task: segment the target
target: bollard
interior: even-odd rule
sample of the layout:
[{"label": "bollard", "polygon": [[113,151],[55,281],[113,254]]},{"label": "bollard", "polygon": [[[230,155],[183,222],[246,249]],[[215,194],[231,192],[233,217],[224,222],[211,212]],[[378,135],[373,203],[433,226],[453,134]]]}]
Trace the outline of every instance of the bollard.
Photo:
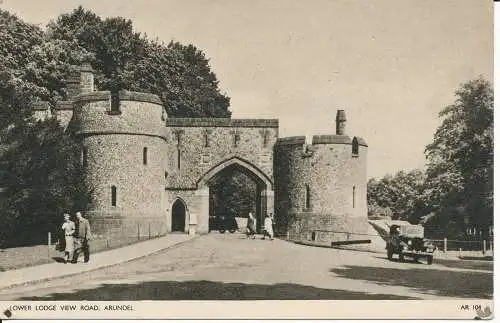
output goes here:
[{"label": "bollard", "polygon": [[443,250],[445,254],[447,251],[447,238],[444,238],[444,247]]},{"label": "bollard", "polygon": [[51,232],[48,232],[48,259],[52,258],[51,257],[51,243],[52,245],[51,238]]},{"label": "bollard", "polygon": [[286,237],[289,242],[290,238],[290,234],[289,231],[287,231],[286,236]]},{"label": "bollard", "polygon": [[459,248],[459,258],[463,257],[462,256],[462,248]]},{"label": "bollard", "polygon": [[106,247],[109,248],[110,248],[109,239],[110,241],[109,236],[109,231],[107,231],[106,234]]},{"label": "bollard", "polygon": [[486,252],[486,240],[483,240],[483,251],[482,249],[483,256]]},{"label": "bollard", "polygon": [[140,239],[140,225],[141,224],[137,223],[137,236],[138,242]]},{"label": "bollard", "polygon": [[148,231],[149,239],[151,239],[151,224],[152,223],[148,222]]}]

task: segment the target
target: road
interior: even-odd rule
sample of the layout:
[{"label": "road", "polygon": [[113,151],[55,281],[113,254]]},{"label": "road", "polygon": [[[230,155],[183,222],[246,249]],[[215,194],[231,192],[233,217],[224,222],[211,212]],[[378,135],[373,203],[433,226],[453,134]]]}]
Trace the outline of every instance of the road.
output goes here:
[{"label": "road", "polygon": [[126,263],[65,278],[56,279],[46,282],[0,291],[0,300],[211,300],[260,300],[380,299],[442,299],[475,298],[491,299],[493,292],[493,262],[478,261],[438,260],[431,266],[422,263],[388,261],[383,254],[303,246],[280,240],[251,240],[240,234],[225,234],[213,233],[195,239],[177,247]]}]

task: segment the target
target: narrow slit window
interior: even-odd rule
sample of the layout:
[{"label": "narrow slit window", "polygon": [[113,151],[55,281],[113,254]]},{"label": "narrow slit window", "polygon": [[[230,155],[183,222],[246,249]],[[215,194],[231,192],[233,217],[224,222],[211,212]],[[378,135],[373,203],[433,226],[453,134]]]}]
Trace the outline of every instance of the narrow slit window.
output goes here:
[{"label": "narrow slit window", "polygon": [[269,134],[267,130],[265,132],[264,130],[263,137],[263,146],[265,149],[268,145],[268,136]]},{"label": "narrow slit window", "polygon": [[234,136],[234,147],[238,147],[238,143],[240,140],[240,135],[239,133],[235,133]]},{"label": "narrow slit window", "polygon": [[310,189],[309,185],[306,185],[305,188],[305,208],[308,209],[310,208],[311,201],[310,200],[311,196]]},{"label": "narrow slit window", "polygon": [[148,161],[148,149],[149,148],[145,147],[143,149],[143,164],[146,165],[147,165]]},{"label": "narrow slit window", "polygon": [[359,153],[359,144],[357,138],[354,138],[352,142],[352,155],[355,157],[357,157]]},{"label": "narrow slit window", "polygon": [[177,168],[180,169],[181,167],[181,150],[179,149],[177,149]]},{"label": "narrow slit window", "polygon": [[111,93],[111,112],[114,113],[119,113],[120,109],[120,103],[119,92],[115,91]]},{"label": "narrow slit window", "polygon": [[353,186],[352,191],[352,198],[353,208],[355,208],[356,202],[356,188],[357,187]]},{"label": "narrow slit window", "polygon": [[204,135],[205,147],[209,147],[210,145],[209,139],[209,135],[208,132],[205,132]]},{"label": "narrow slit window", "polygon": [[85,147],[82,148],[81,159],[81,163],[83,167],[86,167],[87,165],[87,148]]},{"label": "narrow slit window", "polygon": [[112,206],[116,206],[117,204],[117,190],[116,186],[113,185],[111,188],[111,204]]}]

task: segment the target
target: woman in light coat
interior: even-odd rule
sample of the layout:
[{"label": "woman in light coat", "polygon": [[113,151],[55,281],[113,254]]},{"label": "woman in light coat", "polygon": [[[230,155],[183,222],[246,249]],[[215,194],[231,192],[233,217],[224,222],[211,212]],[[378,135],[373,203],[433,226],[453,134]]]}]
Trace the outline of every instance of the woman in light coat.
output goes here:
[{"label": "woman in light coat", "polygon": [[264,235],[262,239],[264,240],[266,236],[270,237],[271,240],[274,240],[273,223],[272,218],[269,216],[271,215],[266,215],[264,222]]},{"label": "woman in light coat", "polygon": [[70,220],[70,215],[68,214],[64,214],[64,219],[65,221],[62,226],[62,229],[64,233],[65,239],[65,257],[64,259],[66,264],[70,259],[72,259],[74,251],[74,242],[75,224],[74,222]]}]

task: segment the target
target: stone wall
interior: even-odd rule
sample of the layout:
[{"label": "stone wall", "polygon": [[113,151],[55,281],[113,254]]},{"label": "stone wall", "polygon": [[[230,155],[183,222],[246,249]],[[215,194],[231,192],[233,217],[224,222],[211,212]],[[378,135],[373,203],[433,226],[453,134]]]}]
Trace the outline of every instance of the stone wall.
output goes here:
[{"label": "stone wall", "polygon": [[[167,127],[167,135],[169,143],[168,150],[168,167],[170,171],[167,180],[167,187],[174,189],[196,189],[201,178],[211,169],[225,161],[235,158],[242,160],[260,170],[272,183],[273,177],[273,147],[278,137],[278,120],[249,120],[227,119],[169,119],[166,121]],[[267,132],[267,142],[264,144],[264,136]],[[235,146],[235,135],[239,137]],[[180,151],[180,158],[177,157]]]},{"label": "stone wall", "polygon": [[302,223],[302,228],[335,231],[347,230],[351,232],[358,229],[357,220],[348,220],[352,218],[362,218],[362,222],[367,222],[366,175],[366,159],[367,147],[365,141],[358,137],[359,147],[358,154],[353,155],[352,146],[352,138],[342,135],[314,136],[310,144],[306,143],[305,137],[299,137],[281,138],[277,143],[276,150],[275,175],[276,215],[280,228],[285,231],[295,227],[295,221],[309,220]]},{"label": "stone wall", "polygon": [[[112,110],[109,91],[79,94],[74,100],[74,110],[72,124],[75,132],[81,137],[81,161],[85,168],[87,178],[93,189],[93,203],[87,212],[97,224],[97,228],[107,227],[111,230],[124,230],[126,235],[138,231],[142,235],[151,232],[152,224],[154,234],[164,234],[167,230],[165,220],[165,203],[164,198],[166,175],[166,143],[164,121],[162,117],[163,108],[159,99],[152,95],[130,92],[120,92],[119,110]],[[116,189],[115,206],[112,202],[112,187]]]},{"label": "stone wall", "polygon": [[185,232],[188,232],[189,216],[196,215],[197,219],[197,223],[196,231],[199,233],[208,233],[208,204],[209,194],[208,190],[165,190],[166,212],[166,223],[168,232],[170,232],[172,228],[172,206],[177,199],[179,199],[186,205],[187,209],[185,224]]}]

